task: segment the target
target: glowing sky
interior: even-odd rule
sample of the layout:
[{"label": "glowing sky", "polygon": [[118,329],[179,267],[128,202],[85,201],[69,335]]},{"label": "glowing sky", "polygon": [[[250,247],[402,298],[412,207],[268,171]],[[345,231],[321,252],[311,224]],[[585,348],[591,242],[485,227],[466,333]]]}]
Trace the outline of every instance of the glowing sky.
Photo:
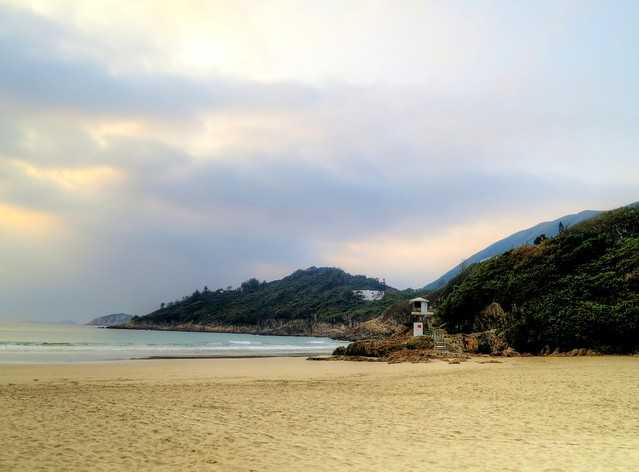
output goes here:
[{"label": "glowing sky", "polygon": [[354,273],[367,273],[400,288],[424,285],[472,253],[516,230],[581,209],[610,209],[639,199],[639,52],[639,2],[629,1],[409,1],[140,1],[0,0],[0,319],[85,319],[113,312],[141,314],[199,288],[235,285],[251,276],[269,280],[310,265],[335,265]]}]

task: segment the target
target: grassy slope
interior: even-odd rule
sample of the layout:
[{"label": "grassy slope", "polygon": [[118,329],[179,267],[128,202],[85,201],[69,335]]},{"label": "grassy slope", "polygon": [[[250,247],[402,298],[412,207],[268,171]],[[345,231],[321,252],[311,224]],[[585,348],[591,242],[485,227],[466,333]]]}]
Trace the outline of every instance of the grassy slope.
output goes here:
[{"label": "grassy slope", "polygon": [[565,350],[577,347],[588,347],[606,351],[633,351],[639,347],[639,209],[635,207],[615,210],[575,226],[562,234],[537,246],[526,246],[470,267],[440,292],[438,316],[447,323],[450,331],[471,331],[476,329],[480,312],[493,301],[499,303],[506,310],[505,335],[517,349],[535,352],[546,346]]}]

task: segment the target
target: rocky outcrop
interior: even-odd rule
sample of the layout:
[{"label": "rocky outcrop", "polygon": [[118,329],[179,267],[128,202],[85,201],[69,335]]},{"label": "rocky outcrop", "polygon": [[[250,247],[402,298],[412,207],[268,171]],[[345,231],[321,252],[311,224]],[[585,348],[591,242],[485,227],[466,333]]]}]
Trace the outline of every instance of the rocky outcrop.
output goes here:
[{"label": "rocky outcrop", "polygon": [[510,348],[508,344],[503,337],[495,329],[476,333],[451,335],[447,336],[447,342],[450,347],[454,346],[456,351],[466,352],[473,354],[488,354],[499,355],[506,350]]},{"label": "rocky outcrop", "polygon": [[413,337],[407,332],[384,339],[365,339],[356,341],[344,347],[337,348],[332,355],[339,359],[379,359],[390,363],[407,362],[427,362],[431,359],[446,359],[453,363],[461,362],[473,354],[489,354],[495,356],[511,357],[520,355],[511,348],[495,330],[489,330],[484,332],[469,334],[444,335],[446,350],[435,349],[433,338],[429,336]]},{"label": "rocky outcrop", "polygon": [[433,339],[424,335],[423,337],[415,337],[391,338],[382,340],[368,339],[354,342],[345,347],[339,347],[334,351],[334,355],[356,356],[367,357],[376,357],[383,358],[394,352],[405,349],[414,350],[433,350]]},{"label": "rocky outcrop", "polygon": [[409,329],[404,325],[382,317],[379,317],[368,321],[356,324],[351,327],[346,327],[344,331],[339,339],[354,341],[368,339],[376,339],[378,340],[391,338],[407,334]]}]

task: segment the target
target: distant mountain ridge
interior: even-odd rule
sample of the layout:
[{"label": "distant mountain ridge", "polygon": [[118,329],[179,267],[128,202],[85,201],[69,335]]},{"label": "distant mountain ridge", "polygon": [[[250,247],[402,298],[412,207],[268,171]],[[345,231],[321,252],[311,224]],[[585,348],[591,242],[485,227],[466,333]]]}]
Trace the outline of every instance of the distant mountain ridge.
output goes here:
[{"label": "distant mountain ridge", "polygon": [[549,238],[556,236],[559,232],[559,224],[562,223],[565,228],[569,227],[581,222],[592,218],[602,213],[602,211],[594,210],[585,210],[578,213],[566,215],[551,221],[543,222],[531,227],[515,233],[492,244],[469,257],[434,281],[423,287],[424,290],[437,290],[443,287],[451,280],[461,273],[464,267],[504,253],[509,250],[528,244],[532,244],[537,237],[543,234]]},{"label": "distant mountain ridge", "polygon": [[131,321],[134,316],[122,313],[117,314],[112,314],[99,317],[92,320],[85,324],[95,326],[116,326],[123,325]]}]

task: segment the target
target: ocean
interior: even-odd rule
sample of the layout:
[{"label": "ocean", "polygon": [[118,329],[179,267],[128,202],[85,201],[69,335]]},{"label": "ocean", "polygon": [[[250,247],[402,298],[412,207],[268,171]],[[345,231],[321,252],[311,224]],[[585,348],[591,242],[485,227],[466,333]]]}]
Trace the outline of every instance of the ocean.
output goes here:
[{"label": "ocean", "polygon": [[78,325],[21,324],[0,324],[0,363],[40,363],[109,361],[155,357],[234,356],[281,356],[330,354],[336,347],[347,344],[327,338],[287,336],[268,336],[241,334],[134,330],[120,330]]}]

